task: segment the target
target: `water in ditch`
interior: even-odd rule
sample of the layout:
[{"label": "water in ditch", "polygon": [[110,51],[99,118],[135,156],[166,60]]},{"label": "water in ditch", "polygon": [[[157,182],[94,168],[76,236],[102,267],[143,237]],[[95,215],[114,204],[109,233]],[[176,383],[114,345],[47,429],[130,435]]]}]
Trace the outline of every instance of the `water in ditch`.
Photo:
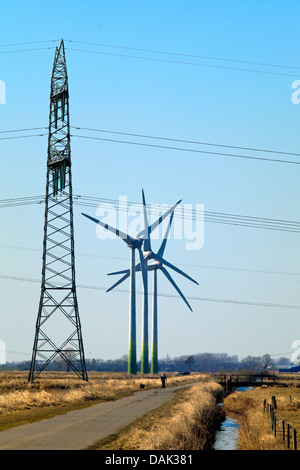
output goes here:
[{"label": "water in ditch", "polygon": [[[239,424],[236,420],[226,417],[221,426],[220,430],[216,434],[215,439],[214,450],[236,450],[238,441],[239,433]],[[253,387],[241,387],[236,389],[237,392],[242,392],[248,390],[253,389]]]}]

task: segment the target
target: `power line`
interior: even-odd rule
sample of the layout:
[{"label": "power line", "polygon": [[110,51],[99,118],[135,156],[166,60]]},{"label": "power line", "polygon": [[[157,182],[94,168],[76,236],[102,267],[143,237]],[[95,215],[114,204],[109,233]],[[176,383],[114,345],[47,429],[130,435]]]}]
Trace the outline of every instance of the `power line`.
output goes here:
[{"label": "power line", "polygon": [[[185,296],[189,300],[193,300],[197,301],[210,302],[245,305],[250,306],[254,306],[266,308],[278,308],[298,310],[300,309],[300,306],[296,305],[278,304],[269,303],[263,302],[259,302],[247,301],[232,299],[221,299],[209,297]],[[36,283],[40,283],[40,280],[30,278],[4,275],[0,275],[0,278],[8,280],[17,281]],[[89,289],[107,291],[108,287],[88,285],[81,284],[77,284],[77,288]],[[158,296],[169,298],[181,298],[175,294],[159,293],[158,292]],[[122,293],[129,293],[129,291],[125,289],[120,289],[116,288],[114,291]],[[136,292],[142,295],[144,292],[136,290]],[[148,293],[151,295],[151,292]]]},{"label": "power line", "polygon": [[[144,134],[131,133],[127,132],[93,128],[74,126],[70,126],[72,129],[81,130],[119,135],[123,135],[132,137],[136,137],[146,139],[150,139],[183,143],[197,145],[211,146],[215,147],[228,148],[239,150],[243,150],[259,152],[276,154],[294,156],[299,156],[300,158],[300,153],[282,151],[278,150],[253,147],[238,146],[232,145],[215,143],[211,142],[190,140],[183,139],[179,139],[168,137],[160,136],[156,136]],[[4,130],[0,131],[0,134],[23,132],[37,130],[45,130],[49,128],[45,127],[36,127],[20,129],[10,130]],[[43,136],[46,134],[35,134],[31,136]],[[20,138],[24,136],[16,136],[15,138]],[[26,135],[23,137],[27,137]]]},{"label": "power line", "polygon": [[[126,54],[120,54],[109,52],[90,50],[84,49],[70,48],[66,48],[66,50],[81,52],[93,53],[111,56],[128,58],[141,60],[161,62],[168,63],[194,66],[198,67],[220,69],[227,70],[240,71],[254,73],[273,75],[285,76],[294,77],[298,77],[298,75],[277,72],[258,70],[247,69],[243,68],[223,66],[208,64],[203,64],[190,62],[186,62],[167,59],[163,59],[151,57],[145,57]],[[0,51],[0,54],[6,54],[28,52],[46,50],[50,50],[55,49],[55,46],[49,46],[47,47],[34,48],[26,49],[21,49],[5,51]]]},{"label": "power line", "polygon": [[[185,266],[190,268],[205,269],[222,270],[238,272],[247,272],[255,274],[268,274],[273,275],[296,276],[300,276],[300,272],[277,271],[271,270],[265,270],[250,268],[243,268],[226,266],[206,265],[186,263],[179,263],[180,266]],[[115,260],[127,261],[128,259],[124,257],[103,255],[97,254],[95,253],[91,254],[87,253],[76,252],[76,256],[85,257],[106,259]],[[42,249],[29,247],[0,244],[0,248],[17,250],[28,251],[32,251],[40,253]]]},{"label": "power line", "polygon": [[35,134],[20,136],[4,137],[0,137],[0,140],[10,140],[26,138],[37,137],[42,137],[47,135],[49,134],[44,133],[42,134]]},{"label": "power line", "polygon": [[10,199],[0,200],[0,208],[19,206],[36,204],[40,204],[45,202],[45,196],[34,196],[30,197],[16,198]]},{"label": "power line", "polygon": [[[300,229],[300,222],[287,220],[262,218],[250,216],[245,216],[237,214],[233,214],[214,212],[205,211],[205,221],[216,221],[223,217],[225,221],[235,221],[239,223],[246,222],[259,225],[266,224],[270,227],[276,227],[276,224],[281,225],[286,228]],[[110,199],[73,195],[76,199],[74,202],[79,205],[89,205],[92,207],[98,206],[100,204],[109,204],[103,207],[110,208],[111,203],[117,210],[128,210],[128,207],[133,206],[142,212],[144,206],[140,203],[126,201],[119,201],[114,199]],[[197,219],[197,212],[193,209],[184,209],[184,217],[191,218],[194,220]],[[151,208],[151,213],[159,215],[161,210],[155,204],[151,205],[146,205]],[[174,217],[182,217],[182,215],[178,215],[179,211],[177,207],[174,213]],[[202,220],[199,216],[197,220]]]},{"label": "power line", "polygon": [[0,51],[0,54],[19,53],[22,52],[36,51],[45,50],[50,50],[55,49],[55,46],[52,46],[48,47],[35,48],[27,49],[12,50],[8,51]]},{"label": "power line", "polygon": [[36,41],[26,42],[16,43],[4,44],[0,44],[0,47],[7,47],[23,45],[34,44],[44,43],[53,42],[57,42],[61,40],[57,39],[52,39],[50,40]]},{"label": "power line", "polygon": [[[73,134],[69,135],[71,137],[94,140],[107,142],[141,146],[147,147],[186,152],[196,153],[200,154],[243,159],[266,161],[266,162],[281,163],[299,165],[300,162],[296,161],[279,159],[269,158],[254,156],[236,154],[232,154],[221,152],[211,152],[213,151],[184,148],[169,146],[158,145],[141,142],[126,141],[117,139],[112,139],[88,136]],[[43,137],[47,135],[45,132],[40,134],[33,134],[20,136],[4,137],[0,137],[0,140],[10,140],[26,138],[37,137]],[[282,154],[300,156],[300,154],[295,153],[258,149],[249,149],[249,150]],[[203,145],[212,145],[220,147],[239,148],[239,147],[216,144],[203,143]],[[248,149],[245,147],[240,147],[240,149]],[[163,140],[171,140],[166,138]]]},{"label": "power line", "polygon": [[192,140],[177,139],[168,137],[162,137],[150,135],[131,133],[119,131],[100,129],[82,127],[74,126],[69,126],[72,128],[78,130],[84,130],[96,132],[107,133],[121,135],[126,135],[126,136],[143,138],[160,140],[199,145],[213,146],[217,147],[230,148],[234,149],[243,150],[262,152],[277,154],[287,155],[300,156],[300,153],[288,152],[275,150],[237,146],[207,142],[196,141]]},{"label": "power line", "polygon": [[253,160],[257,160],[271,162],[300,165],[300,162],[287,160],[275,159],[268,158],[235,154],[224,153],[218,152],[213,152],[205,150],[192,149],[158,145],[146,143],[129,141],[96,137],[79,135],[74,134],[70,136],[72,137],[109,142],[117,143],[134,145],[147,147],[164,149],[168,150],[172,150],[202,154],[218,156],[236,158],[246,159]]},{"label": "power line", "polygon": [[[181,57],[185,57],[217,61],[226,62],[238,63],[250,65],[255,65],[267,67],[289,69],[300,70],[300,67],[296,66],[270,63],[256,61],[252,61],[239,59],[230,59],[226,58],[203,55],[170,51],[151,49],[125,46],[94,42],[83,41],[64,39],[64,42],[99,46],[107,48],[110,48],[135,51],[168,55]],[[0,47],[11,47],[23,45],[38,44],[46,43],[51,42],[60,42],[62,39],[51,39],[49,40],[35,41],[12,43],[4,44],[0,44]],[[38,49],[29,49],[32,50],[40,50]],[[6,51],[9,52],[15,52],[13,51]],[[96,50],[91,52],[97,52]]]},{"label": "power line", "polygon": [[7,133],[11,133],[22,132],[36,130],[49,129],[46,127],[35,127],[31,128],[27,128],[11,130],[4,130],[0,131],[0,134]]},{"label": "power line", "polygon": [[69,42],[81,44],[94,45],[105,47],[121,49],[132,50],[142,52],[158,53],[159,54],[178,56],[196,58],[206,59],[218,61],[249,64],[272,67],[294,69],[299,70],[300,67],[292,66],[277,64],[273,64],[261,62],[257,62],[241,60],[237,59],[229,59],[217,57],[197,55],[194,54],[182,53],[150,49],[132,47],[100,43],[82,41],[70,40],[66,39],[65,42]]},{"label": "power line", "polygon": [[[234,216],[230,219],[223,218],[223,221],[220,217],[213,217],[207,212],[205,212],[205,220],[199,219],[191,219],[193,220],[198,220],[203,223],[206,222],[217,223],[226,225],[230,225],[255,228],[266,229],[278,231],[290,232],[295,233],[299,233],[300,229],[299,225],[293,226],[288,225],[286,226],[282,225],[275,226],[277,225],[270,225],[270,220],[269,222],[265,221],[263,223],[256,221],[257,222],[252,222],[246,219],[244,220],[240,220],[234,217]],[[97,204],[81,203],[77,201],[74,201],[74,204],[77,205],[91,207],[97,207]],[[184,219],[188,218],[189,219],[193,218],[187,214],[187,216],[183,215]],[[103,206],[101,207],[110,209],[110,206]],[[182,217],[179,216],[175,214],[174,217]]]},{"label": "power line", "polygon": [[[122,140],[96,137],[71,134],[70,137],[94,140],[115,143],[127,144],[132,145],[155,148],[178,151],[196,153],[205,155],[209,155],[225,157],[245,159],[253,160],[257,160],[276,163],[281,163],[299,165],[300,161],[285,160],[279,159],[261,157],[244,155],[236,154],[232,154],[221,152],[214,152],[206,150],[202,150],[159,145],[152,144],[141,142],[126,141]],[[0,137],[0,140],[10,140],[26,138],[37,137],[43,137],[49,135],[45,133],[39,134],[33,134],[21,136],[4,137]],[[299,154],[288,153],[283,154],[298,156]],[[282,151],[277,153],[283,153]]]},{"label": "power line", "polygon": [[[74,48],[68,47],[67,49],[72,51],[81,52],[93,53],[118,57],[131,58],[141,60],[161,62],[200,67],[247,72],[250,73],[293,77],[299,77],[295,74],[278,72],[237,67],[232,67],[209,64],[205,64],[183,61],[179,61],[168,59],[164,59],[152,57],[147,57],[125,54],[121,54],[109,52]],[[271,64],[260,62],[253,62],[249,61],[205,56],[177,53],[147,49],[133,48],[122,46],[115,46],[96,43],[91,43],[80,41],[64,40],[70,42],[91,44],[130,50],[163,54],[201,59],[220,61],[224,62],[241,63],[251,65],[256,65],[276,68],[292,69],[299,70],[299,67],[277,64]],[[0,51],[0,54],[18,53],[36,51],[55,49],[55,46],[49,46],[47,47],[25,49],[21,49],[5,51]],[[20,45],[44,43],[49,41],[36,41],[34,42],[16,43],[12,44],[0,45],[0,47],[4,47]],[[59,40],[51,40],[52,43]]]},{"label": "power line", "polygon": [[[199,221],[202,222],[210,222],[238,226],[265,229],[273,230],[296,233],[300,232],[300,222],[295,221],[262,217],[246,216],[244,215],[205,211],[199,215],[196,210],[184,208],[182,212],[179,206],[174,213],[174,217],[179,218]],[[73,195],[73,204],[86,207],[97,207],[100,205],[105,209],[111,210],[112,206],[118,211],[128,211],[130,206],[134,206],[136,210],[142,211],[144,206],[140,203],[125,201],[120,201],[113,199],[100,198],[77,195]],[[0,208],[28,205],[37,204],[41,204],[45,200],[43,196],[34,196],[22,198],[0,200]],[[151,209],[151,215],[160,215],[160,206],[156,204],[148,205],[146,206]]]},{"label": "power line", "polygon": [[203,64],[183,61],[179,61],[168,59],[163,59],[151,57],[147,57],[131,55],[127,54],[121,54],[109,52],[91,50],[83,49],[72,48],[68,47],[67,50],[79,52],[84,52],[104,55],[118,57],[128,58],[149,61],[177,64],[184,65],[188,65],[198,67],[228,70],[247,72],[254,73],[272,75],[294,77],[299,77],[299,75],[268,71],[249,69],[235,67],[221,66],[222,65]]}]

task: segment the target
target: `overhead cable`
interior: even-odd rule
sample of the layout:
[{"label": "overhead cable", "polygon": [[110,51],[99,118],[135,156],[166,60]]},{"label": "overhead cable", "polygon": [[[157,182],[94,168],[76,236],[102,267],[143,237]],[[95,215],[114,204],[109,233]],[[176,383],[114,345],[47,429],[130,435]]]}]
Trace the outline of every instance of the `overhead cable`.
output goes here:
[{"label": "overhead cable", "polygon": [[[174,217],[198,221],[205,223],[210,222],[238,226],[273,230],[298,233],[300,232],[300,222],[296,221],[272,218],[250,216],[246,215],[225,213],[213,211],[203,211],[203,213],[198,213],[197,210],[184,207],[183,212],[179,206],[174,213]],[[92,197],[74,194],[73,197],[73,204],[85,207],[101,207],[109,211],[113,208],[117,211],[127,211],[130,207],[134,206],[135,210],[143,211],[143,205],[139,203],[113,199]],[[0,208],[28,205],[39,204],[43,203],[45,199],[42,195],[22,198],[8,199],[0,200]],[[146,205],[151,211],[151,215],[160,215],[160,208],[158,204]]]},{"label": "overhead cable", "polygon": [[225,62],[242,63],[247,64],[281,68],[295,69],[299,70],[300,67],[285,65],[260,62],[249,61],[237,59],[230,59],[217,57],[207,56],[192,54],[175,52],[141,48],[124,46],[93,42],[81,41],[66,39],[65,42],[77,43],[82,44],[93,45],[110,48],[115,48],[119,49],[132,50],[142,52],[147,52],[168,55],[187,57],[196,58],[206,59]]},{"label": "overhead cable", "polygon": [[[227,148],[239,150],[244,150],[256,152],[268,153],[300,157],[300,153],[278,150],[262,148],[254,147],[249,147],[233,145],[223,144],[211,142],[182,139],[168,137],[134,133],[131,132],[117,131],[105,129],[94,128],[74,126],[70,126],[71,129],[90,131],[95,132],[112,134],[117,135],[121,135],[140,138],[181,143],[196,145],[200,145],[216,147]],[[45,126],[43,127],[36,127],[20,129],[10,130],[1,130],[0,134],[14,133],[30,131],[35,130],[45,130],[49,128]],[[44,134],[34,134],[34,136],[46,135]],[[24,136],[16,136],[16,138],[20,138]]]},{"label": "overhead cable", "polygon": [[[208,302],[212,302],[234,304],[262,307],[265,308],[277,308],[299,310],[300,306],[296,305],[288,304],[282,304],[262,302],[246,301],[234,299],[222,299],[210,297],[187,296],[186,298],[190,300]],[[29,282],[36,283],[40,283],[40,280],[30,278],[15,276],[0,275],[0,278],[3,279],[15,281]],[[99,290],[106,291],[108,287],[88,285],[81,284],[77,284],[76,287],[79,288]],[[170,298],[181,298],[175,294],[159,293],[158,292],[158,296]],[[115,291],[123,293],[129,293],[129,291],[125,289],[120,289],[116,288]],[[142,295],[144,292],[136,290],[136,293]],[[148,293],[151,295],[151,292]]]},{"label": "overhead cable", "polygon": [[119,57],[149,61],[177,64],[178,65],[187,65],[197,67],[218,69],[227,70],[240,71],[244,72],[262,74],[293,77],[298,77],[299,75],[288,73],[277,72],[261,70],[249,69],[244,68],[232,67],[218,65],[197,63],[191,62],[171,60],[172,59],[164,59],[152,57],[136,56],[137,55],[121,54],[101,51],[82,49],[66,47],[66,50],[79,52],[99,54],[109,56]]},{"label": "overhead cable", "polygon": [[[191,268],[200,269],[224,270],[229,271],[250,273],[259,274],[264,274],[290,276],[300,276],[300,272],[281,271],[277,271],[264,269],[245,268],[239,267],[227,266],[205,265],[199,264],[183,263],[179,263],[179,265]],[[127,261],[127,257],[113,256],[106,255],[95,253],[86,253],[76,252],[76,256],[83,257],[99,258],[104,259],[116,260]],[[31,251],[40,253],[41,249],[32,247],[1,244],[0,243],[0,248],[7,249],[19,250],[24,251]]]},{"label": "overhead cable", "polygon": [[[300,67],[291,65],[283,64],[277,64],[265,62],[257,61],[253,61],[241,59],[236,59],[195,54],[162,50],[142,48],[125,46],[120,45],[103,43],[84,41],[69,39],[64,39],[64,43],[65,42],[90,45],[116,49],[127,50],[150,53],[182,57],[186,57],[200,59],[210,60],[215,61],[237,63],[251,65],[256,65],[266,67],[289,69],[300,70]],[[53,42],[60,42],[62,39],[50,39],[48,40],[34,41],[13,43],[1,44],[0,43],[0,47],[13,47],[17,46],[35,44],[39,44]]]},{"label": "overhead cable", "polygon": [[299,153],[275,150],[259,148],[248,147],[238,146],[223,144],[201,141],[187,140],[183,139],[179,139],[167,137],[157,136],[117,131],[102,129],[81,127],[75,126],[69,126],[72,128],[78,130],[83,130],[96,132],[113,134],[130,136],[131,137],[137,137],[141,138],[152,139],[182,143],[185,143],[197,145],[202,145],[219,147],[236,149],[240,150],[244,150],[268,153],[297,156],[300,156]]},{"label": "overhead cable", "polygon": [[126,141],[122,140],[97,137],[80,135],[72,134],[71,137],[101,141],[117,143],[133,145],[170,150],[174,150],[184,152],[189,152],[198,154],[202,154],[218,156],[224,157],[237,158],[262,161],[277,163],[293,164],[298,165],[300,164],[300,161],[283,160],[281,159],[269,158],[254,156],[235,154],[226,153],[218,152],[214,152],[206,150],[193,149],[176,147],[170,146],[157,145],[148,143],[140,142]]}]

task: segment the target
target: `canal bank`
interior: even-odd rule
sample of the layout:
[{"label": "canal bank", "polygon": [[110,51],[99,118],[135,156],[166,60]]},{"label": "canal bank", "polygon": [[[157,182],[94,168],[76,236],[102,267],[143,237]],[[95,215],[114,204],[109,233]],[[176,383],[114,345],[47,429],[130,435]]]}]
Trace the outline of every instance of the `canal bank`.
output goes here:
[{"label": "canal bank", "polygon": [[[216,432],[214,445],[213,450],[228,450],[232,451],[233,450],[237,450],[238,441],[239,437],[240,427],[239,421],[230,417],[225,415],[225,418],[221,425],[221,428]],[[254,387],[240,387],[236,389],[236,392],[242,392],[248,390],[252,390]],[[223,407],[223,403],[219,405]]]}]

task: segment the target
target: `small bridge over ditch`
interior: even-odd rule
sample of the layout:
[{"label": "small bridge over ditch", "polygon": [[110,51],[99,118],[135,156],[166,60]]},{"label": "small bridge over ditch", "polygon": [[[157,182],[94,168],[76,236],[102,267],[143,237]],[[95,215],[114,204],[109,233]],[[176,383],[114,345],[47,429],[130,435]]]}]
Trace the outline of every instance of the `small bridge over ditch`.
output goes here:
[{"label": "small bridge over ditch", "polygon": [[226,392],[229,393],[235,390],[240,387],[247,387],[254,386],[256,387],[264,385],[271,386],[275,385],[276,381],[276,376],[269,374],[217,374],[213,377],[218,383],[224,387]]}]

